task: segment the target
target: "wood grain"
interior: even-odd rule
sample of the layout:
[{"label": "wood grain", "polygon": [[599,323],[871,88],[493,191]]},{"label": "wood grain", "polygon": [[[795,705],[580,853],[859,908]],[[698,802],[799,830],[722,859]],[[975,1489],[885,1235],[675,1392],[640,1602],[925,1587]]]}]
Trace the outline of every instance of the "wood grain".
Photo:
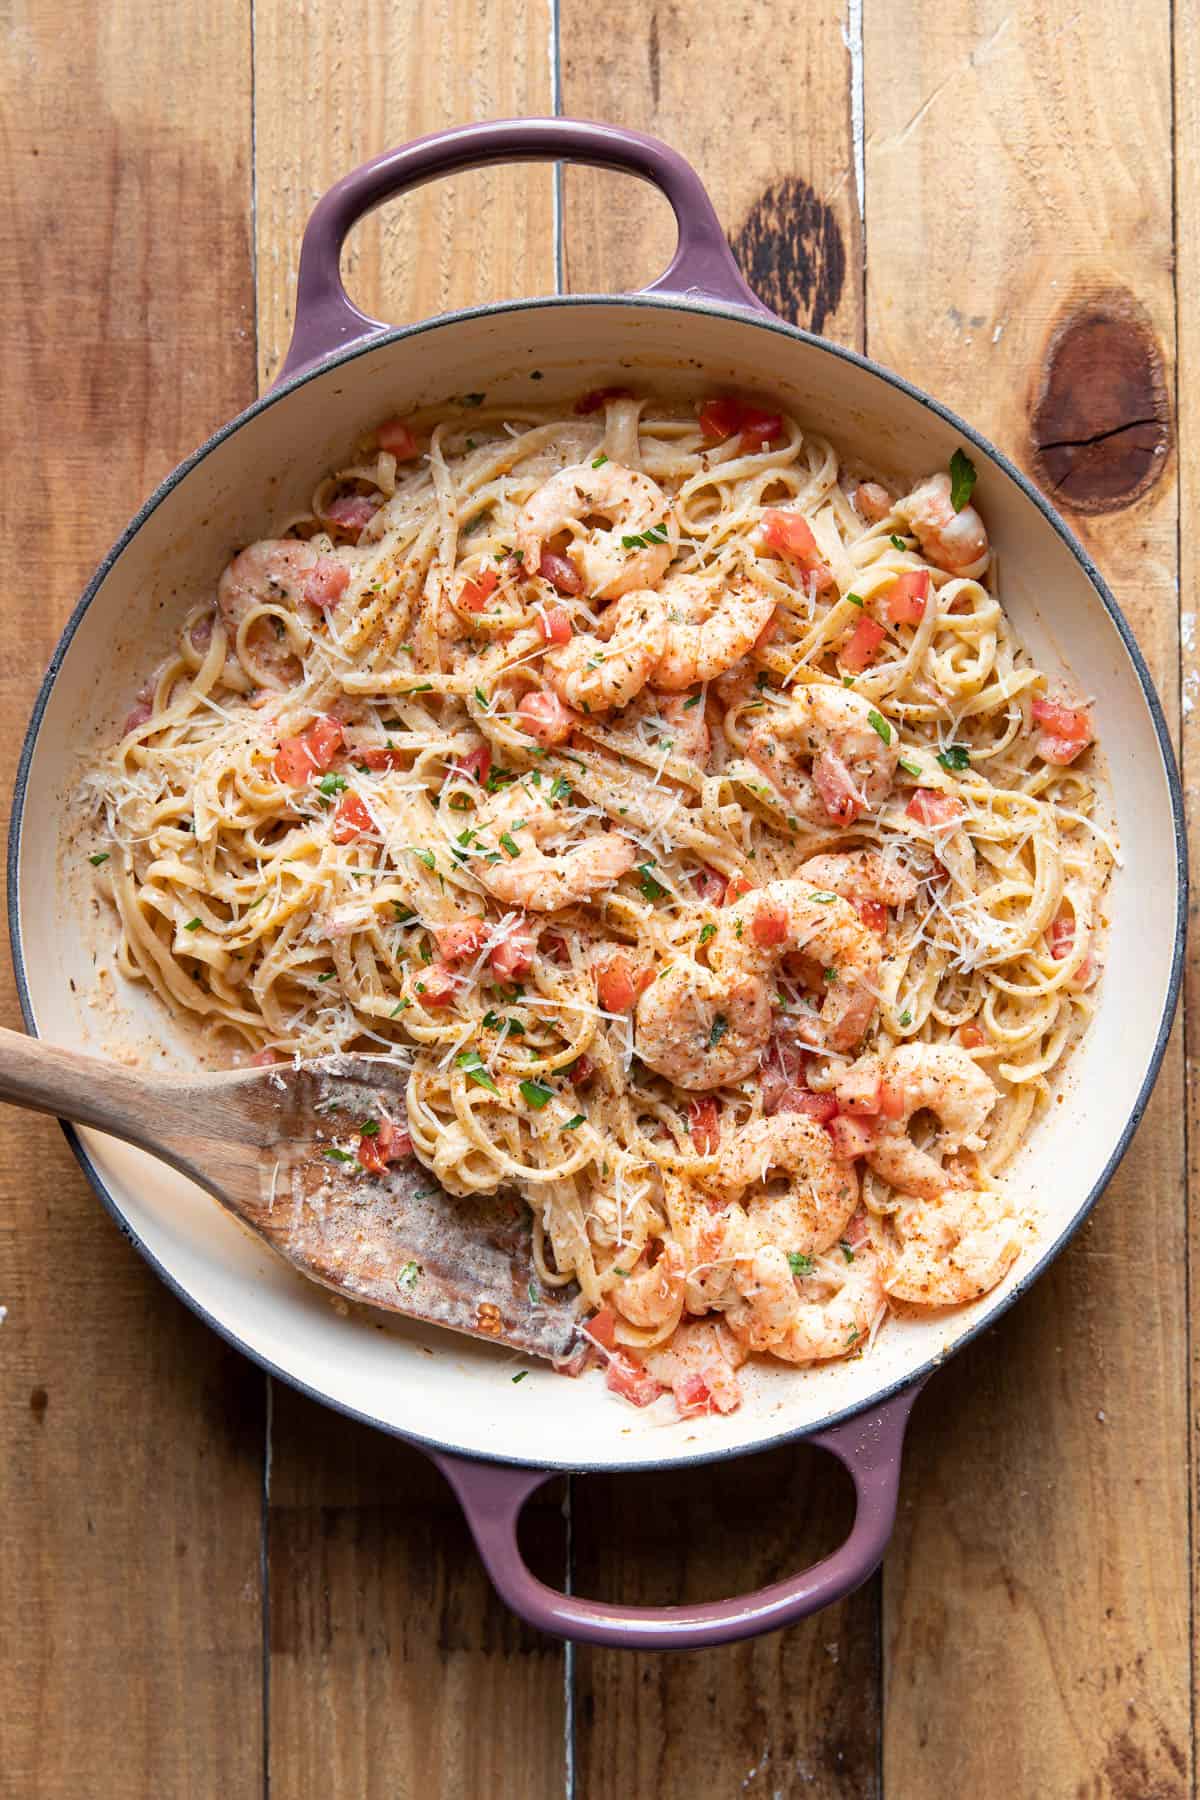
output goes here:
[{"label": "wood grain", "polygon": [[[524,1800],[561,1793],[564,1779],[564,1657],[560,1644],[524,1631],[494,1597],[449,1490],[421,1456],[276,1387],[268,1541],[271,1625],[269,1765],[273,1800],[481,1794]],[[369,156],[419,134],[476,118],[552,111],[548,16],[537,0],[498,0],[492,5],[311,5],[298,32],[295,10],[274,0],[257,0],[255,12],[260,377],[269,382],[287,345],[298,239],[313,202],[324,187]],[[527,167],[483,172],[435,185],[367,222],[351,238],[343,269],[356,301],[376,316],[400,320],[485,300],[554,290],[552,171]],[[561,1585],[565,1575],[565,1533],[559,1492],[531,1507],[532,1558],[546,1579]]]},{"label": "wood grain", "polygon": [[[467,0],[368,0],[351,7],[320,0],[298,11],[283,0],[255,0],[257,258],[260,379],[265,387],[279,368],[290,336],[299,241],[313,204],[328,185],[370,157],[422,134],[464,122],[552,112],[550,21],[544,0],[490,0],[486,7]],[[479,171],[434,184],[372,216],[351,234],[343,259],[343,275],[356,302],[374,316],[399,324],[456,307],[554,290],[552,176],[549,168],[519,167]]]},{"label": "wood grain", "polygon": [[[1134,1147],[1093,1221],[1020,1308],[948,1370],[914,1418],[900,1527],[885,1569],[884,1791],[912,1800],[954,1793],[1168,1798],[1190,1793],[1185,1329],[1181,1060],[1175,1044]],[[1049,345],[1098,298],[1123,288],[1151,334],[1169,395],[1173,385],[1170,50],[1167,13],[1118,5],[919,3],[866,7],[868,334],[872,352],[966,413],[1027,468],[1032,466],[1032,419]],[[1073,523],[1124,601],[1172,717],[1176,713],[1175,462],[1167,454],[1133,505]],[[1136,107],[1105,104],[1115,70]],[[903,44],[905,80],[896,80],[896,44]],[[1115,389],[1118,371],[1107,364],[1100,379]]]},{"label": "wood grain", "polygon": [[[1197,1297],[1200,1293],[1200,1212],[1194,1198],[1200,1190],[1200,1047],[1196,1038],[1200,1016],[1200,936],[1195,927],[1200,914],[1197,871],[1200,867],[1200,819],[1195,800],[1200,774],[1200,644],[1197,640],[1197,595],[1200,573],[1195,527],[1200,517],[1200,316],[1200,246],[1192,229],[1181,229],[1176,233],[1178,438],[1181,530],[1179,536],[1181,763],[1188,820],[1193,889],[1189,910],[1190,935],[1184,994],[1186,1045],[1189,1247],[1191,1434],[1189,1445],[1192,1510],[1192,1728],[1200,1714],[1200,1649],[1195,1626],[1200,1614],[1200,1478],[1200,1335]],[[1194,219],[1200,198],[1200,11],[1195,0],[1186,0],[1176,8],[1174,47],[1175,95],[1175,204],[1178,219]],[[1200,1750],[1194,1742],[1194,1766]]]},{"label": "wood grain", "polygon": [[[263,1380],[173,1300],[100,1211],[53,1122],[6,1111],[0,1119],[0,1293],[9,1313],[1,1334],[0,1584],[5,1610],[0,1675],[0,1792],[14,1800],[74,1800],[78,1795],[245,1796],[261,1784],[261,1612],[259,1586]],[[0,754],[11,772],[43,667],[81,584],[152,484],[252,393],[248,16],[240,0],[210,0],[191,9],[65,10],[44,0],[20,0],[6,11],[0,54],[7,252],[0,265],[0,311],[7,333],[0,383],[7,461],[0,502],[6,550],[5,653],[0,671]],[[11,978],[4,970],[3,1018],[19,1025]]]},{"label": "wood grain", "polygon": [[[580,0],[560,0],[564,111],[635,127],[665,137],[700,170],[750,282],[787,317],[860,346],[862,249],[851,130],[852,60],[842,33],[845,9],[837,5],[752,2],[724,15],[684,4],[623,0],[608,9],[599,42],[594,11]],[[843,1605],[793,1630],[752,1645],[674,1658],[585,1649],[577,1651],[576,1766],[582,1795],[800,1794],[869,1800],[877,1789],[878,1599],[874,1583]],[[827,1458],[787,1450],[749,1463],[655,1479],[591,1478],[574,1484],[575,1583],[579,1591],[648,1604],[738,1592],[796,1570],[833,1546],[849,1521],[839,1477]],[[669,211],[652,192],[627,178],[570,168],[565,177],[564,264],[570,289],[611,291],[649,280],[668,263],[674,239]]]}]

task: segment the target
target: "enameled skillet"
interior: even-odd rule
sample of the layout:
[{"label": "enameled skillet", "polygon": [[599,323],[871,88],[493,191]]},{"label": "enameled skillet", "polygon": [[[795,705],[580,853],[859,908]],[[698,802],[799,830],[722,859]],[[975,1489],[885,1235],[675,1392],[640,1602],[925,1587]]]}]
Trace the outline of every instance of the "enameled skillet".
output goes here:
[{"label": "enameled skillet", "polygon": [[[666,145],[603,125],[552,118],[486,124],[447,132],[392,151],[348,176],[317,204],[302,245],[294,338],[277,386],[184,462],[149,500],[101,566],[70,619],[39,694],[20,764],[9,845],[9,926],[27,1029],[68,1045],[159,1045],[176,1059],[188,1053],[160,1012],[138,994],[121,994],[107,1032],[80,997],[96,993],[90,901],[71,834],[79,748],[113,737],[135,687],[197,593],[211,590],[231,551],[306,502],[317,477],[377,418],[461,393],[569,406],[582,390],[628,379],[695,390],[736,387],[774,396],[885,477],[904,482],[942,465],[964,444],[979,468],[978,499],[1003,566],[1005,604],[1035,658],[1050,671],[1068,666],[1091,698],[1109,762],[1123,857],[1111,890],[1112,925],[1096,1021],[1072,1063],[1063,1098],[1031,1135],[1011,1174],[1032,1215],[1029,1245],[1006,1283],[973,1308],[922,1322],[892,1320],[869,1356],[810,1371],[755,1370],[740,1412],[661,1428],[614,1400],[598,1380],[569,1381],[541,1367],[518,1385],[495,1350],[432,1330],[341,1315],[182,1178],[130,1148],[86,1130],[67,1134],[97,1194],[164,1280],[217,1331],[282,1380],[430,1452],[453,1484],[499,1593],[530,1622],[568,1637],[628,1646],[683,1647],[736,1639],[791,1622],[850,1592],[880,1562],[894,1517],[904,1428],[915,1395],[937,1364],[1005,1310],[1059,1252],[1102,1192],[1140,1119],[1161,1059],[1179,988],[1186,898],[1181,794],[1167,730],[1148,672],[1116,603],[1083,550],[1028,480],[977,432],[893,373],[775,318],[745,286],[698,176]],[[858,1509],[848,1541],[816,1567],[750,1595],[703,1606],[637,1609],[554,1592],[534,1579],[517,1550],[516,1519],[526,1498],[555,1471],[698,1465],[803,1437],[834,1452],[854,1477]],[[344,294],[338,260],[347,231],[366,210],[432,177],[513,159],[570,159],[629,172],[657,184],[674,208],[680,242],[668,272],[639,295],[559,297],[492,305],[393,330],[361,314]]]}]

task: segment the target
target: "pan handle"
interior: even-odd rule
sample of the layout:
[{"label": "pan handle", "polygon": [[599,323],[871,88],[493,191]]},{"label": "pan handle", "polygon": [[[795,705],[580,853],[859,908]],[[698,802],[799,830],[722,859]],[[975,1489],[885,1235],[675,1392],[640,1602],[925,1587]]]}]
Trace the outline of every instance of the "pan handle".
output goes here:
[{"label": "pan handle", "polygon": [[679,241],[669,269],[642,292],[694,296],[770,313],[742,279],[706,189],[693,169],[676,151],[653,137],[604,124],[561,118],[488,121],[433,134],[388,152],[352,171],[319,200],[304,232],[298,272],[295,323],[288,354],[278,379],[282,382],[336,352],[390,328],[360,311],[347,296],[340,274],[340,255],[346,236],[358,219],[384,202],[427,181],[478,166],[519,161],[567,160],[628,172],[657,186],[674,209]]},{"label": "pan handle", "polygon": [[856,1493],[856,1513],[850,1535],[836,1551],[801,1573],[741,1597],[690,1606],[638,1608],[597,1601],[551,1589],[533,1575],[522,1559],[515,1531],[520,1512],[533,1491],[554,1477],[554,1471],[484,1463],[441,1452],[431,1454],[459,1498],[480,1554],[499,1595],[512,1610],[534,1627],[574,1641],[648,1650],[688,1649],[736,1641],[793,1623],[841,1599],[861,1585],[882,1561],[895,1518],[903,1441],[910,1410],[924,1382],[919,1381],[873,1408],[808,1439],[837,1456],[852,1476]]}]

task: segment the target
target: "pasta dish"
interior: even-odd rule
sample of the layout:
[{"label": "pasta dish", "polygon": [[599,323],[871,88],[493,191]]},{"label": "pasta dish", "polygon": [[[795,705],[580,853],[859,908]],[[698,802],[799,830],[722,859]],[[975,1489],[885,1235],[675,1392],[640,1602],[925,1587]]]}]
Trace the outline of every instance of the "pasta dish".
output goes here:
[{"label": "pasta dish", "polygon": [[962,1305],[996,1286],[1019,1253],[1019,1217],[997,1176],[1030,1130],[1092,1009],[1111,841],[1086,704],[1052,687],[1018,644],[1004,611],[968,456],[896,493],[770,403],[722,394],[684,402],[612,388],[583,395],[571,412],[489,405],[486,394],[377,426],[275,536],[243,547],[186,616],[176,645],[139,694],[118,741],[89,764],[97,879],[117,914],[120,970],[201,1029],[224,1064],[381,1050],[408,1066],[407,1116],[368,1119],[341,1152],[366,1183],[411,1154],[451,1193],[519,1192],[531,1210],[537,1278],[547,1291],[577,1283],[587,1331],[614,1391],[641,1406],[670,1391],[681,1414],[734,1408],[748,1353],[804,1364],[866,1353],[888,1310]]}]

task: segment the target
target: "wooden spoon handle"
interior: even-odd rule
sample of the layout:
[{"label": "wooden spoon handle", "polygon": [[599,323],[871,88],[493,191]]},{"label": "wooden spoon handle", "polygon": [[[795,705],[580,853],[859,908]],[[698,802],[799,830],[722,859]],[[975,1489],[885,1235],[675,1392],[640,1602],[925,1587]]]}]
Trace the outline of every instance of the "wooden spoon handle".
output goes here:
[{"label": "wooden spoon handle", "polygon": [[160,1139],[153,1133],[163,1104],[158,1084],[117,1064],[56,1047],[8,1029],[0,1028],[0,1100],[97,1128],[106,1133],[160,1153]]}]

